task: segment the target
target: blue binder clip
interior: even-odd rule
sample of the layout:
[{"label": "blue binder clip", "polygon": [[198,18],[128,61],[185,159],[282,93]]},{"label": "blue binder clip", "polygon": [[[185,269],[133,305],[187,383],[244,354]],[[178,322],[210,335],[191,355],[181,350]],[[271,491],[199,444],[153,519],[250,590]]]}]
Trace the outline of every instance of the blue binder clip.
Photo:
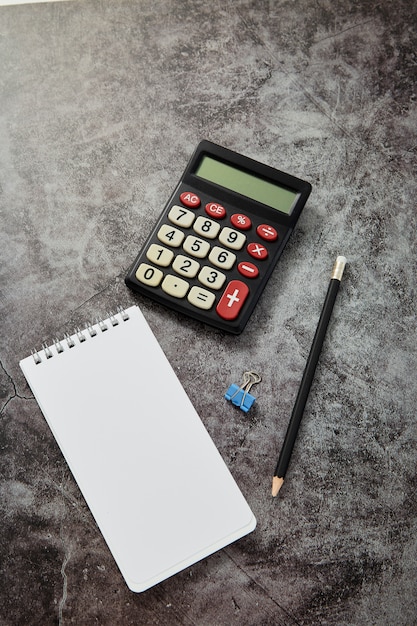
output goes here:
[{"label": "blue binder clip", "polygon": [[261,376],[255,372],[251,371],[243,373],[243,382],[240,387],[236,384],[231,384],[225,395],[226,399],[246,413],[247,413],[255,401],[255,397],[249,393],[251,387],[261,381]]}]

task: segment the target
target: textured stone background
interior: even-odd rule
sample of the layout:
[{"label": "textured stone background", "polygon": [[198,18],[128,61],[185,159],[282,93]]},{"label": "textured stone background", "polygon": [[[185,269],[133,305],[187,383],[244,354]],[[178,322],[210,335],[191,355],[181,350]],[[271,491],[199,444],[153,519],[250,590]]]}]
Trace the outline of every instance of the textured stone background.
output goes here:
[{"label": "textured stone background", "polygon": [[[0,8],[1,407],[0,432],[0,623],[4,626],[28,624],[253,625],[417,625],[416,430],[416,148],[417,10],[415,2],[380,0],[241,0],[237,2],[170,0],[87,0]],[[259,525],[253,534],[145,593],[135,595],[127,589],[17,365],[33,348],[107,311],[138,303],[257,517]],[[206,138],[311,181],[313,191],[296,230],[244,333],[238,338],[201,326],[128,291],[122,279],[199,140]],[[319,316],[333,262],[339,253],[349,260],[289,471],[279,499],[270,498],[270,481]],[[255,407],[246,417],[222,399],[225,389],[250,367],[263,373]]]}]

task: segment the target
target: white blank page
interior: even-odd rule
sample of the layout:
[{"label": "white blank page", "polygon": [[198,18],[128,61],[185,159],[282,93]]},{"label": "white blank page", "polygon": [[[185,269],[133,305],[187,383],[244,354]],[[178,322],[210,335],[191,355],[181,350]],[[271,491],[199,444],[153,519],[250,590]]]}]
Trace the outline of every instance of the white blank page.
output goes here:
[{"label": "white blank page", "polygon": [[71,337],[75,345],[69,349],[66,340],[61,341],[62,353],[54,345],[50,347],[52,357],[47,359],[44,350],[38,352],[41,362],[36,364],[32,355],[21,361],[20,365],[62,452],[130,589],[137,592],[144,590],[252,531],[256,524],[254,516],[216,448],[138,307],[126,309],[127,321],[120,313],[115,316],[117,326],[106,320],[107,330],[103,331],[98,324],[93,326],[96,336],[84,331],[85,341],[80,342],[76,334]]}]

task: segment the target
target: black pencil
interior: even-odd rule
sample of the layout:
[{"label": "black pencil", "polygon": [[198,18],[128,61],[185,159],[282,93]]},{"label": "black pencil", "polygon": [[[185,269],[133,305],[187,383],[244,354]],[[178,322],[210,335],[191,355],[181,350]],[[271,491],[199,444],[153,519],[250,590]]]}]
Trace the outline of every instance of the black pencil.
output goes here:
[{"label": "black pencil", "polygon": [[281,450],[272,483],[272,496],[275,497],[281,488],[286,474],[297,435],[311,386],[331,315],[339,288],[346,262],[345,256],[338,256],[334,265],[327,293],[318,324],[295,403],[285,437],[283,446]]}]

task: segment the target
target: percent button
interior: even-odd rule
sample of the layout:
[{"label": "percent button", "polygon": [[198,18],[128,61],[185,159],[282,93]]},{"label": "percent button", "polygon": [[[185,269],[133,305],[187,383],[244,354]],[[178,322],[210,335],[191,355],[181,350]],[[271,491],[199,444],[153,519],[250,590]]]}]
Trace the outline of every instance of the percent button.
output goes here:
[{"label": "percent button", "polygon": [[233,226],[238,229],[243,230],[248,230],[252,227],[252,223],[249,217],[243,214],[233,214],[230,219]]}]

